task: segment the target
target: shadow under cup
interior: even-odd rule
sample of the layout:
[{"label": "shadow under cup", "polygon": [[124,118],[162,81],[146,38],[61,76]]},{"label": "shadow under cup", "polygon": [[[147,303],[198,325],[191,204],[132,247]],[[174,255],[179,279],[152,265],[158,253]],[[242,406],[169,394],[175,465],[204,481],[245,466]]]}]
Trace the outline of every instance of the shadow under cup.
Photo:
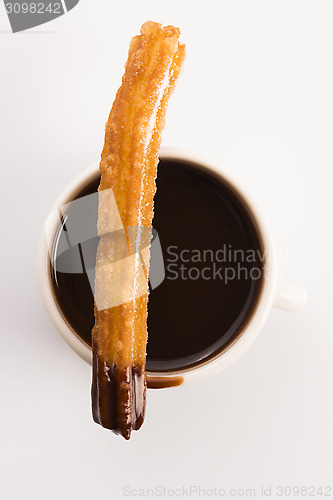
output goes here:
[{"label": "shadow under cup", "polygon": [[[163,374],[179,371],[197,366],[219,355],[230,347],[241,334],[254,313],[262,290],[264,262],[262,244],[251,212],[234,189],[218,175],[201,165],[181,160],[162,158],[159,164],[153,226],[154,230],[154,242],[152,248],[148,321],[147,371]],[[84,203],[69,203],[63,211],[51,248],[50,269],[54,296],[61,314],[74,333],[87,345],[91,347],[91,332],[94,322],[94,300],[93,291],[94,266],[98,241],[96,225],[97,221],[99,173],[69,201],[89,200]],[[71,228],[75,228],[75,238],[71,238]]]}]

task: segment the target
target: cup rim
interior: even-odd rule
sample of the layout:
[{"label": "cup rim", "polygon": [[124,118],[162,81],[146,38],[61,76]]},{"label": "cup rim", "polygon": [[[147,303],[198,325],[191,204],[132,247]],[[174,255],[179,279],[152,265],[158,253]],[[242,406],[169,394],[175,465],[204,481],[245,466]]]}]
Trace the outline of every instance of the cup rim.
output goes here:
[{"label": "cup rim", "polygon": [[[262,280],[260,293],[253,311],[245,326],[231,343],[213,355],[191,366],[180,369],[163,372],[147,371],[148,386],[150,381],[157,380],[180,379],[184,383],[215,374],[224,369],[241,356],[252,344],[260,332],[272,307],[277,287],[277,272],[272,239],[261,211],[254,200],[254,198],[235,176],[224,172],[218,162],[201,154],[192,152],[182,148],[162,147],[158,155],[164,159],[175,159],[196,164],[218,177],[236,193],[248,211],[251,216],[261,242],[265,257],[265,261],[263,269],[264,273]],[[57,198],[51,209],[48,219],[48,226],[44,225],[39,244],[37,261],[38,267],[38,283],[43,302],[46,310],[57,331],[72,349],[82,358],[91,365],[92,355],[91,348],[79,338],[64,317],[54,297],[52,281],[49,265],[49,250],[48,241],[52,241],[58,227],[57,209],[72,200],[74,195],[95,176],[98,170],[99,164],[95,163],[78,174],[64,189]]]}]

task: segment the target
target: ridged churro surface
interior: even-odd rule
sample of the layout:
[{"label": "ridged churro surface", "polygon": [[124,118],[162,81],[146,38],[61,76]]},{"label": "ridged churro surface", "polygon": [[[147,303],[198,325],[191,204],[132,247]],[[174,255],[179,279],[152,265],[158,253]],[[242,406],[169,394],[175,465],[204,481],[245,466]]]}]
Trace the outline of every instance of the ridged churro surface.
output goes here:
[{"label": "ridged churro surface", "polygon": [[95,325],[92,332],[93,354],[92,407],[95,421],[129,439],[132,430],[140,427],[144,419],[146,394],[146,381],[145,368],[147,333],[147,315],[150,229],[153,217],[153,201],[156,188],[155,181],[157,170],[158,156],[167,105],[181,68],[185,53],[185,46],[179,44],[179,29],[172,26],[165,27],[149,21],[142,26],[140,35],[132,39],[121,86],[118,91],[106,126],[105,141],[100,163],[101,179],[99,190],[98,228],[100,240],[97,252],[95,286]]}]

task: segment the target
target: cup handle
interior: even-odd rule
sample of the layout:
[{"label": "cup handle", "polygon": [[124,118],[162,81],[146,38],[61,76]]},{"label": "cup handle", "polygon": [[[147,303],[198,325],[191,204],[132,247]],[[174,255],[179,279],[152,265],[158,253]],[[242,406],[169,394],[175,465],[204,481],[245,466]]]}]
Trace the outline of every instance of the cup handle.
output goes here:
[{"label": "cup handle", "polygon": [[303,309],[307,302],[307,290],[294,286],[282,283],[278,283],[274,302],[272,306],[279,308],[292,312],[297,312]]}]

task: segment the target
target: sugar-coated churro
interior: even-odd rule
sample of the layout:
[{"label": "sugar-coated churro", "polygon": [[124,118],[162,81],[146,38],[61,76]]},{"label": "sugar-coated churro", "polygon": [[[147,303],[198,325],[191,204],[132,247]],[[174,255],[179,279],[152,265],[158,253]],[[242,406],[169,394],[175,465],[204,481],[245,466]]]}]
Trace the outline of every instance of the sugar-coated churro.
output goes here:
[{"label": "sugar-coated churro", "polygon": [[[100,163],[101,179],[99,189],[98,227],[100,238],[97,252],[95,286],[95,325],[92,332],[93,360],[92,403],[94,420],[103,426],[123,435],[126,439],[130,439],[131,431],[139,429],[144,421],[146,393],[145,361],[146,361],[149,251],[143,266],[141,250],[147,248],[147,228],[151,228],[153,216],[153,200],[156,189],[155,180],[157,171],[158,153],[167,105],[182,65],[185,54],[185,47],[179,43],[179,29],[172,26],[165,27],[149,21],[142,26],[140,35],[132,38],[121,86],[118,91],[106,126],[105,141]],[[123,260],[126,245],[129,257]],[[112,227],[118,229],[110,233]]]}]

